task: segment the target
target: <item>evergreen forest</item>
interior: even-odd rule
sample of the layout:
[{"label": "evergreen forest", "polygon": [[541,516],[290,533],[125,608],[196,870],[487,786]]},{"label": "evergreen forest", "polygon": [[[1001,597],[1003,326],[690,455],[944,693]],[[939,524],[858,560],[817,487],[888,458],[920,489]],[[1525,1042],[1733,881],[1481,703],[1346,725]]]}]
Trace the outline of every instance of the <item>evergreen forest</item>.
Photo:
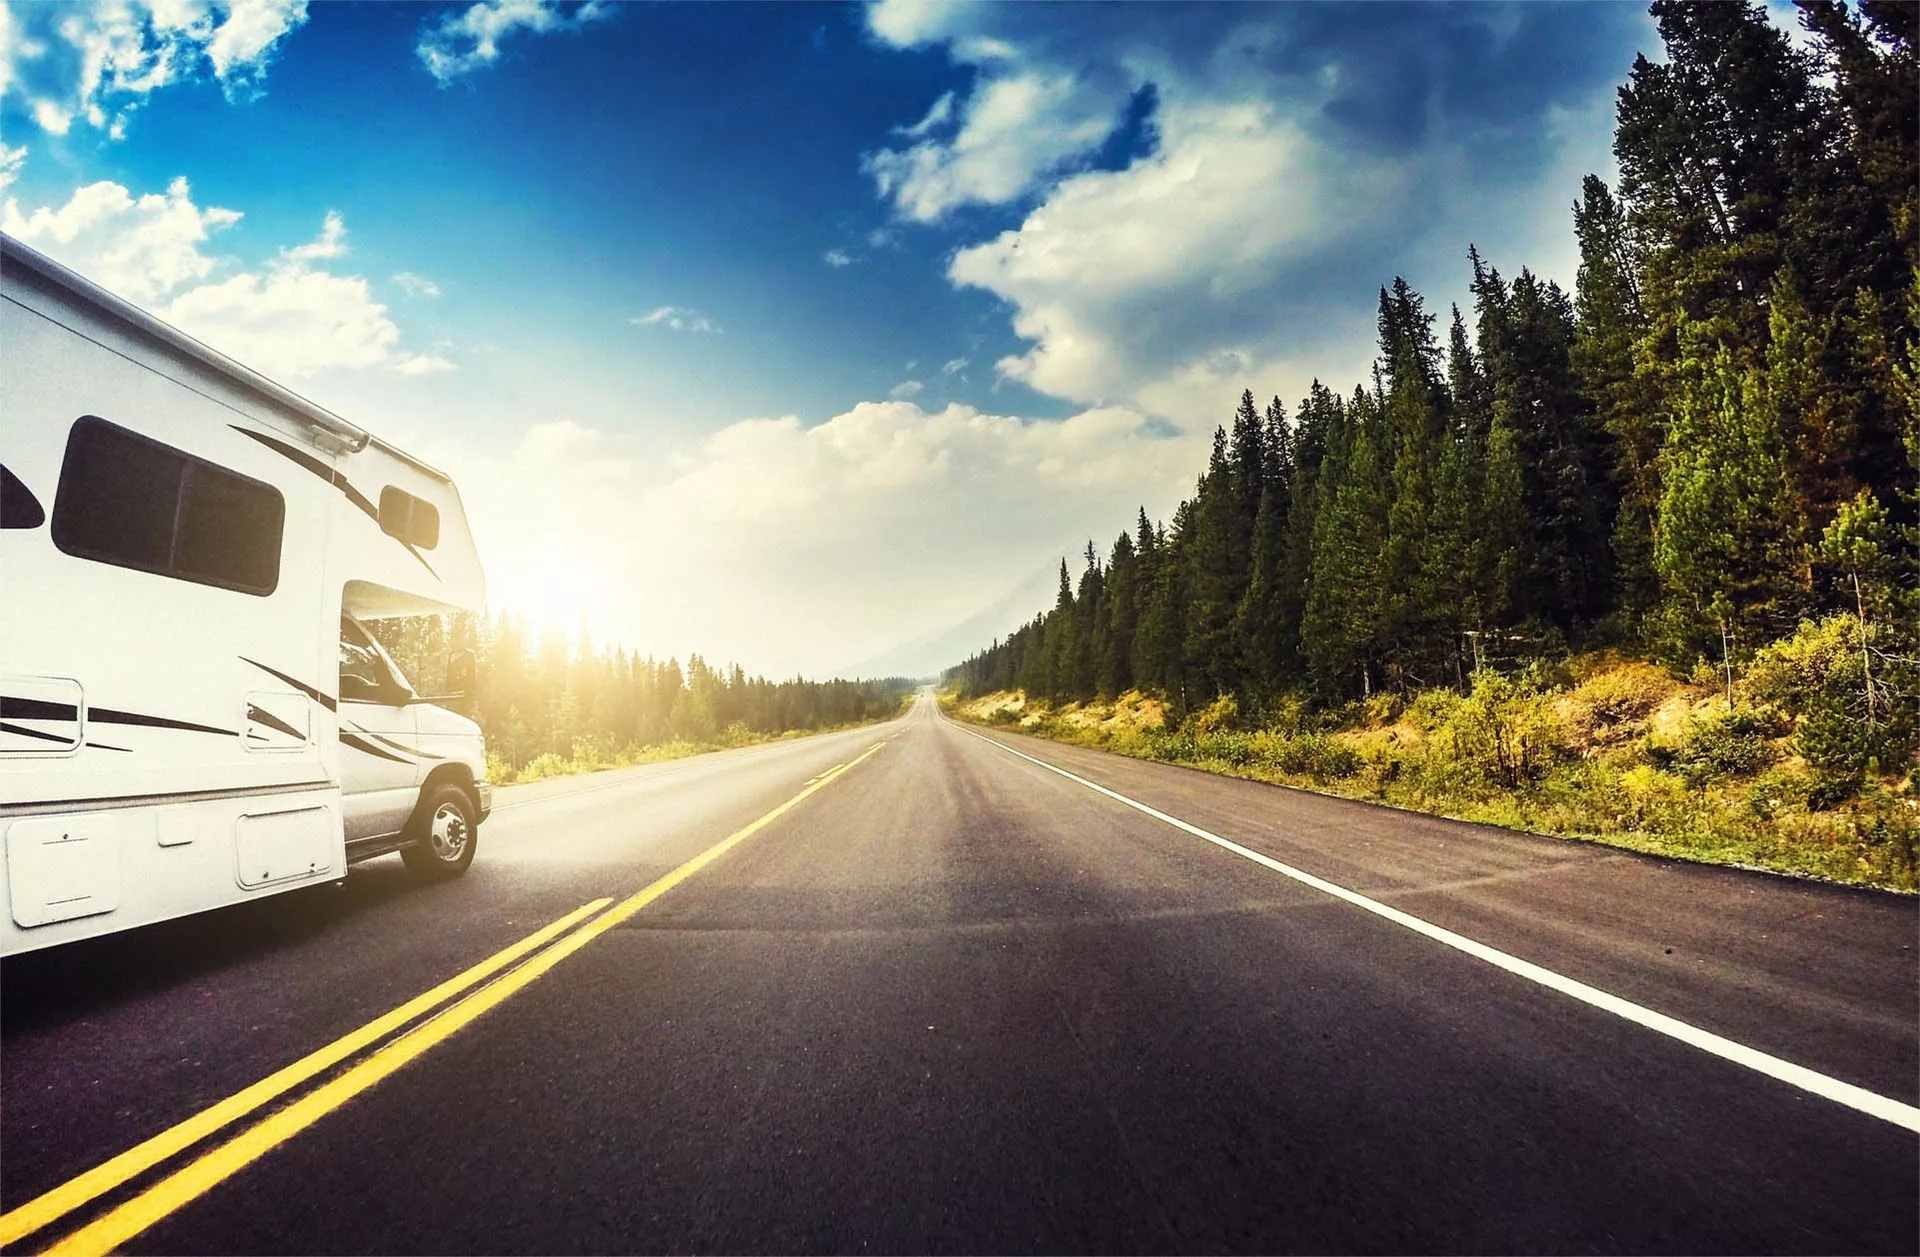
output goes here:
[{"label": "evergreen forest", "polygon": [[419,693],[429,696],[448,692],[448,660],[465,651],[475,657],[475,687],[448,702],[483,726],[494,783],[501,784],[610,767],[885,718],[898,713],[912,685],[907,679],[813,681],[797,678],[779,681],[746,674],[738,665],[717,669],[695,654],[683,664],[596,645],[583,633],[572,643],[560,632],[532,632],[521,619],[504,612],[493,618],[468,615],[405,617],[367,623]]},{"label": "evergreen forest", "polygon": [[1723,685],[1729,706],[1756,666],[1791,655],[1800,671],[1782,708],[1809,763],[1841,775],[1908,765],[1915,735],[1920,479],[1920,82],[1915,70],[1920,6],[1888,0],[1801,0],[1799,42],[1770,21],[1762,4],[1654,2],[1665,62],[1639,58],[1616,96],[1617,187],[1587,176],[1570,211],[1581,260],[1573,291],[1469,246],[1471,308],[1438,312],[1400,278],[1378,290],[1378,350],[1371,376],[1345,390],[1317,382],[1293,406],[1244,393],[1190,496],[1162,523],[1142,513],[1102,554],[1089,542],[1076,580],[1063,561],[1055,606],[947,674],[963,699],[1013,689],[1057,706],[1141,692],[1164,699],[1175,722],[1228,698],[1242,726],[1377,697],[1471,691],[1483,672],[1520,678],[1583,653],[1606,651]]}]

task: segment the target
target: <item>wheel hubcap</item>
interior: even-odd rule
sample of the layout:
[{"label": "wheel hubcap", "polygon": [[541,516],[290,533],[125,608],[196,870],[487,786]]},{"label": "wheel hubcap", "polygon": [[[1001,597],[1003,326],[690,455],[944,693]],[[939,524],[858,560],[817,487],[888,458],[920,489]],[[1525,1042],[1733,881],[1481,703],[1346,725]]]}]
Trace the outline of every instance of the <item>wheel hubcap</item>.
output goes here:
[{"label": "wheel hubcap", "polygon": [[430,841],[435,855],[443,861],[457,861],[464,853],[469,840],[469,828],[465,817],[457,806],[444,803],[434,814],[430,831]]}]

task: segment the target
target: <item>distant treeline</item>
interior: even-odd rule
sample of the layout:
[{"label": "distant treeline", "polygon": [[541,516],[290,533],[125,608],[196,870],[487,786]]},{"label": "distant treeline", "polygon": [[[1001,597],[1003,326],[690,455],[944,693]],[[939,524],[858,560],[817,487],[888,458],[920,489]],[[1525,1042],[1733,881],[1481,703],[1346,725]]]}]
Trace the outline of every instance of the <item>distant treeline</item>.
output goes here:
[{"label": "distant treeline", "polygon": [[1455,308],[1442,336],[1419,294],[1398,278],[1378,295],[1378,358],[1371,379],[1343,395],[1317,382],[1293,410],[1245,394],[1190,498],[1162,525],[1142,515],[1102,559],[1090,542],[1076,585],[1063,562],[1055,607],[949,673],[967,695],[1016,687],[1059,702],[1146,688],[1189,710],[1227,694],[1254,712],[1289,694],[1334,703],[1389,688],[1457,687],[1489,657],[1562,655],[1567,649],[1618,645],[1678,664],[1732,661],[1826,613],[1857,616],[1868,653],[1865,715],[1885,718],[1889,676],[1914,660],[1920,388],[1920,164],[1919,5],[1863,0],[1857,13],[1827,0],[1800,6],[1811,47],[1802,51],[1754,3],[1653,4],[1668,61],[1638,60],[1617,97],[1618,190],[1590,175],[1571,213],[1582,259],[1573,296],[1522,268],[1511,280],[1473,248],[1470,316]]},{"label": "distant treeline", "polygon": [[490,754],[515,770],[544,755],[605,766],[624,754],[665,743],[723,744],[799,730],[821,729],[894,715],[913,683],[901,678],[853,681],[772,680],[747,674],[737,665],[719,670],[694,654],[684,665],[596,645],[583,636],[571,644],[563,633],[532,633],[524,622],[503,612],[499,616],[407,617],[368,624],[420,693],[430,696],[447,691],[446,661],[457,651],[473,651],[477,662],[474,691],[452,704],[481,723]]}]

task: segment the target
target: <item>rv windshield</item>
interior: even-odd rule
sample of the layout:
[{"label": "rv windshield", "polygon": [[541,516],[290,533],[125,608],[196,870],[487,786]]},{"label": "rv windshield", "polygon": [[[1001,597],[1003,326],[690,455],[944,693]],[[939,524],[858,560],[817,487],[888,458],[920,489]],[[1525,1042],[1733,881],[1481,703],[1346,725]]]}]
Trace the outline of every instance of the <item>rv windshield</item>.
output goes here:
[{"label": "rv windshield", "polygon": [[[417,695],[404,673],[375,637],[354,619],[343,617],[341,626],[343,695],[350,677],[363,672],[370,665],[374,669],[383,671],[394,686],[410,695]],[[357,679],[371,683],[370,688],[379,688],[376,677],[360,675]],[[351,656],[358,665],[350,673],[348,660]]]}]

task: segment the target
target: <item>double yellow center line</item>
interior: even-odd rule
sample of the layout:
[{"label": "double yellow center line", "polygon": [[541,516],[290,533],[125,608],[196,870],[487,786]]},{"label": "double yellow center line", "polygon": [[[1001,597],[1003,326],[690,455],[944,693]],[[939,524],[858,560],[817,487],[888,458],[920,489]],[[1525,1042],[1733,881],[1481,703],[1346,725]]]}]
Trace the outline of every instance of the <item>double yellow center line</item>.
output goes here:
[{"label": "double yellow center line", "polygon": [[52,1246],[47,1253],[69,1255],[109,1253],[414,1060],[697,873],[881,749],[877,742],[856,758],[813,779],[800,792],[608,910],[605,898],[588,903],[443,983],[232,1096],[0,1217],[0,1245],[9,1245],[39,1231],[277,1099],[426,1014],[434,1014],[334,1078],[215,1147]]}]

